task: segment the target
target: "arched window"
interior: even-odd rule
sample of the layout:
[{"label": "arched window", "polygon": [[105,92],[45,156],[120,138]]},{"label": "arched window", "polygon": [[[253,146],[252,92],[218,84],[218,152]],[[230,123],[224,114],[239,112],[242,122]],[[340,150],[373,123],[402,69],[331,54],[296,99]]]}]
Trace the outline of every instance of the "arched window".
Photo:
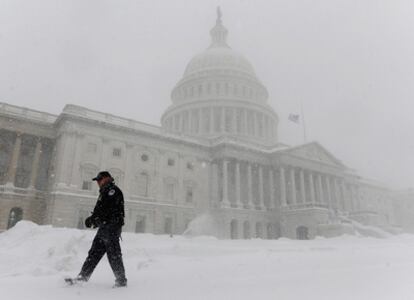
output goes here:
[{"label": "arched window", "polygon": [[11,209],[9,213],[8,224],[7,229],[11,228],[18,222],[22,220],[23,216],[23,212],[22,208],[18,207],[15,207]]},{"label": "arched window", "polygon": [[275,234],[274,233],[274,229],[272,224],[270,223],[268,223],[266,228],[267,230],[267,239],[274,239]]},{"label": "arched window", "polygon": [[86,164],[81,166],[81,178],[82,176],[81,188],[82,190],[89,191],[93,190],[93,185],[94,187],[92,180],[96,175],[98,171],[98,168],[91,164]]},{"label": "arched window", "polygon": [[170,177],[164,179],[164,199],[167,201],[174,201],[175,199],[175,191],[176,181],[174,178]]},{"label": "arched window", "polygon": [[262,238],[263,236],[263,227],[262,223],[258,222],[256,224],[256,238]]},{"label": "arched window", "polygon": [[168,234],[172,235],[173,233],[173,218],[169,216],[166,216],[164,219],[164,233],[167,234]]},{"label": "arched window", "polygon": [[237,220],[233,219],[230,224],[230,235],[231,239],[237,239],[238,237],[238,224]]},{"label": "arched window", "polygon": [[249,221],[245,221],[243,225],[243,235],[244,239],[249,239],[251,238],[250,229],[250,225]]},{"label": "arched window", "polygon": [[136,222],[135,231],[137,233],[145,233],[146,231],[146,216],[144,215],[138,215],[137,218]]},{"label": "arched window", "polygon": [[149,175],[145,172],[140,172],[142,173],[138,174],[136,184],[137,182],[136,188],[137,186],[137,191],[136,189],[137,194],[141,196],[148,197],[149,193]]},{"label": "arched window", "polygon": [[297,239],[300,240],[307,240],[309,239],[308,234],[308,228],[304,226],[299,226],[296,230]]}]

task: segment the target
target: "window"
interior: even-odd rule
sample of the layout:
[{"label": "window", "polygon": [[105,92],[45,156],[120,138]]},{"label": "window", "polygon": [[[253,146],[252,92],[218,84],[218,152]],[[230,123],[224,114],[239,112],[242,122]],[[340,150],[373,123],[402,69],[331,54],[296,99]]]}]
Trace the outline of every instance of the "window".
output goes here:
[{"label": "window", "polygon": [[146,216],[142,215],[139,215],[137,218],[135,230],[136,233],[145,233],[146,231]]},{"label": "window", "polygon": [[174,166],[175,164],[175,160],[171,158],[169,158],[167,162],[168,166]]},{"label": "window", "polygon": [[21,220],[22,220],[23,216],[23,212],[22,208],[16,207],[15,207],[10,210],[9,216],[7,229],[11,228],[16,225],[15,224]]},{"label": "window", "polygon": [[97,172],[97,168],[95,166],[88,164],[81,166],[82,171],[82,175],[81,179],[82,179],[80,187],[82,190],[89,191],[93,190],[93,185],[92,178],[96,176]]},{"label": "window", "polygon": [[186,218],[184,222],[184,230],[190,229],[189,228],[189,226],[191,222],[191,219],[190,218]]},{"label": "window", "polygon": [[147,154],[143,154],[141,155],[141,159],[143,162],[147,162],[149,160],[149,156]]},{"label": "window", "polygon": [[166,200],[174,200],[174,184],[172,183],[166,183],[165,188],[165,194]]},{"label": "window", "polygon": [[90,181],[85,181],[87,180],[83,181],[82,188],[82,190],[90,190],[88,191],[92,190],[92,182]]},{"label": "window", "polygon": [[97,144],[89,142],[87,146],[87,153],[91,153],[92,154],[97,152]]},{"label": "window", "polygon": [[173,221],[172,217],[165,217],[164,222],[164,233],[166,234],[170,234],[170,236],[173,232],[172,233],[173,225]]},{"label": "window", "polygon": [[121,149],[119,148],[114,148],[113,151],[113,156],[116,157],[121,157]]},{"label": "window", "polygon": [[137,186],[137,193],[142,196],[147,197],[149,193],[148,194],[149,186],[149,176],[146,172],[142,172],[142,173],[138,175]]},{"label": "window", "polygon": [[192,203],[193,201],[193,187],[191,186],[187,186],[186,189],[186,195],[185,199],[187,203]]}]

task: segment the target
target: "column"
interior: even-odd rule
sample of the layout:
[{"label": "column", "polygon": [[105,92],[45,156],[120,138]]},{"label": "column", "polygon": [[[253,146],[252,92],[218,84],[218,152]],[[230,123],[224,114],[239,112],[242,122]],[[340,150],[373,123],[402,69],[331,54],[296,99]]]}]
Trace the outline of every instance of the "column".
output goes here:
[{"label": "column", "polygon": [[259,201],[259,208],[261,209],[265,209],[264,200],[264,187],[263,174],[263,170],[262,166],[259,166]]},{"label": "column", "polygon": [[313,176],[312,172],[309,171],[308,175],[309,177],[310,193],[310,197],[311,203],[315,203],[316,202],[315,199],[315,188],[314,183]]},{"label": "column", "polygon": [[252,171],[251,164],[249,163],[247,163],[247,180],[248,198],[248,207],[252,209],[254,208],[253,196],[252,183]]},{"label": "column", "polygon": [[184,114],[182,111],[179,115],[179,132],[182,133],[184,132]]},{"label": "column", "polygon": [[17,169],[18,165],[18,162],[20,154],[22,140],[21,133],[17,133],[12,154],[11,161],[9,166],[8,173],[7,185],[11,185],[14,186],[14,183]]},{"label": "column", "polygon": [[30,183],[29,187],[33,189],[35,188],[37,176],[38,174],[38,170],[42,146],[40,138],[38,138],[37,141],[35,152],[32,164],[31,173]]},{"label": "column", "polygon": [[359,201],[360,201],[358,188],[357,185],[352,185],[353,195],[353,207],[354,211],[356,211],[360,210],[360,205]]},{"label": "column", "polygon": [[214,131],[214,107],[211,107],[209,110],[210,117],[209,122],[209,132],[211,135]]},{"label": "column", "polygon": [[304,171],[303,169],[300,169],[300,181],[301,199],[302,203],[306,203],[306,190],[305,186]]},{"label": "column", "polygon": [[193,124],[192,115],[192,111],[190,108],[188,111],[188,133],[191,133],[189,134],[193,133],[194,129],[193,125],[192,122]]},{"label": "column", "polygon": [[285,171],[283,167],[280,167],[280,197],[281,205],[282,207],[287,206],[286,193],[286,186]]},{"label": "column", "polygon": [[325,178],[326,187],[327,195],[327,201],[329,209],[332,210],[332,197],[331,193],[330,180],[328,175],[326,175]]},{"label": "column", "polygon": [[236,162],[235,169],[235,175],[236,193],[236,199],[237,207],[243,208],[243,204],[241,200],[241,184],[240,180],[241,180],[240,168],[240,164],[237,160]]},{"label": "column", "polygon": [[342,178],[340,186],[341,188],[341,192],[342,198],[341,196],[342,202],[342,207],[343,211],[349,211],[348,207],[349,207],[347,199],[346,194],[347,194],[344,180]]},{"label": "column", "polygon": [[255,137],[258,137],[258,126],[257,113],[255,112],[253,112],[253,133]]},{"label": "column", "polygon": [[221,133],[224,133],[225,131],[225,109],[223,106],[221,109]]},{"label": "column", "polygon": [[228,197],[228,162],[227,160],[223,160],[222,162],[223,174],[223,183],[222,181],[223,189],[223,194],[222,203],[224,207],[230,207],[230,203]]},{"label": "column", "polygon": [[243,114],[243,116],[242,123],[243,121],[242,128],[242,132],[243,134],[248,135],[248,131],[247,116],[247,110],[245,109],[242,110]]},{"label": "column", "polygon": [[317,202],[324,203],[324,197],[323,192],[322,179],[321,174],[318,174],[317,177],[317,182],[318,194],[319,198],[318,196]]},{"label": "column", "polygon": [[[130,195],[134,193],[134,191],[132,181],[135,177],[133,167],[134,169],[134,158],[136,155],[133,144],[132,144],[128,142],[125,145],[126,152],[125,155],[126,159],[125,168],[125,172],[124,176],[125,176],[123,184],[124,184],[124,188],[127,193],[125,194]],[[152,190],[150,186],[148,186],[148,196],[152,196],[151,190],[152,192]],[[148,184],[152,184],[151,180]]]},{"label": "column", "polygon": [[233,108],[232,113],[232,117],[233,117],[232,119],[233,123],[232,121],[233,126],[232,131],[233,133],[237,133],[238,132],[237,127],[237,109],[235,108]]},{"label": "column", "polygon": [[340,196],[339,187],[338,183],[337,178],[333,178],[333,184],[335,200],[334,203],[335,204],[334,206],[336,210],[339,210],[340,208]]},{"label": "column", "polygon": [[296,192],[295,175],[295,171],[293,167],[291,167],[290,170],[290,179],[291,193],[291,197],[292,205],[296,205],[297,201],[296,196]]},{"label": "column", "polygon": [[271,210],[275,209],[276,204],[275,206],[274,189],[274,171],[271,167],[269,170],[269,209]]},{"label": "column", "polygon": [[73,159],[71,163],[72,169],[70,176],[69,183],[69,185],[75,188],[79,188],[80,190],[81,186],[80,179],[81,179],[80,168],[82,149],[81,150],[82,146],[81,140],[83,139],[83,135],[75,131],[74,135],[74,139],[75,139],[73,143],[74,147],[73,151],[74,153]]}]

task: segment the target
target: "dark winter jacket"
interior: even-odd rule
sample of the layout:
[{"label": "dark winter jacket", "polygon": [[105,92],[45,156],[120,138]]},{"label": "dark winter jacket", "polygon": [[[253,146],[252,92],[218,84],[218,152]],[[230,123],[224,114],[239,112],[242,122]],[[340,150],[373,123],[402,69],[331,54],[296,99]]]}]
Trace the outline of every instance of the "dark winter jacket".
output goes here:
[{"label": "dark winter jacket", "polygon": [[92,213],[91,220],[92,224],[96,227],[107,227],[105,226],[122,227],[124,224],[124,218],[125,214],[124,209],[124,200],[122,191],[113,182],[109,182],[109,183],[100,188],[100,194],[94,209]]}]

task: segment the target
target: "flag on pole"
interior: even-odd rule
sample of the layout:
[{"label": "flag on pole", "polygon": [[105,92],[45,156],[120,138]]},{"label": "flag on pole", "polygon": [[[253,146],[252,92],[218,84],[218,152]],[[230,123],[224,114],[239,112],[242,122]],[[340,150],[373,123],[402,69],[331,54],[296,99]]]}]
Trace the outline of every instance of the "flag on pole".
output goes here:
[{"label": "flag on pole", "polygon": [[299,124],[300,119],[300,115],[298,114],[293,114],[291,113],[288,118],[288,120],[289,120],[297,124]]}]

